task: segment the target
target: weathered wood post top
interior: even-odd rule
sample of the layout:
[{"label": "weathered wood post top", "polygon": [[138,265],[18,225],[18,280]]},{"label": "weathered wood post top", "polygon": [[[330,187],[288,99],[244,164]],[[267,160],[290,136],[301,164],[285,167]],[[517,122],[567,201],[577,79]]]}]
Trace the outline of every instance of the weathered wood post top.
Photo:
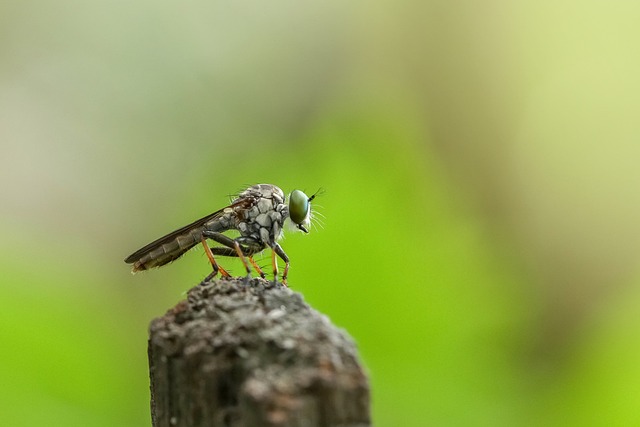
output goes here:
[{"label": "weathered wood post top", "polygon": [[366,374],[358,359],[356,346],[343,330],[337,328],[324,316],[305,303],[301,295],[282,285],[256,278],[248,281],[241,279],[224,279],[203,283],[189,291],[187,300],[180,302],[163,316],[152,320],[148,347],[150,368],[152,420],[155,427],[175,426],[276,427],[370,427],[369,386]]}]

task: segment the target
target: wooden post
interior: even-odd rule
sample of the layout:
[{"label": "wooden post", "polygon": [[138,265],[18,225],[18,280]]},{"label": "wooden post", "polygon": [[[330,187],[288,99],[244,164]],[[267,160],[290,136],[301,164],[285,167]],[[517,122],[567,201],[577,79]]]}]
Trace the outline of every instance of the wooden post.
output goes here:
[{"label": "wooden post", "polygon": [[332,325],[329,319],[306,304],[301,295],[279,284],[256,278],[247,283],[242,279],[223,279],[204,283],[190,290],[187,299],[151,322],[148,350],[150,368],[152,421],[154,427],[339,427],[370,427],[369,388],[368,379],[359,361],[355,345],[345,332]]}]

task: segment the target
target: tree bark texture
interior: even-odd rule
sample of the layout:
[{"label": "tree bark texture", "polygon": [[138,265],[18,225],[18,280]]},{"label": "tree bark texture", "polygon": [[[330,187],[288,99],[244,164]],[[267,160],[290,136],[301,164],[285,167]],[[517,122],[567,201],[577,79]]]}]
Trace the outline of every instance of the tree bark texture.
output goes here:
[{"label": "tree bark texture", "polygon": [[228,427],[370,427],[369,388],[368,379],[359,361],[355,345],[345,332],[332,325],[328,318],[306,304],[301,295],[279,284],[256,278],[248,281],[241,279],[223,279],[203,283],[189,291],[187,299],[179,303],[162,317],[154,319],[151,324],[148,351],[150,368],[152,421],[155,427],[197,426]]}]

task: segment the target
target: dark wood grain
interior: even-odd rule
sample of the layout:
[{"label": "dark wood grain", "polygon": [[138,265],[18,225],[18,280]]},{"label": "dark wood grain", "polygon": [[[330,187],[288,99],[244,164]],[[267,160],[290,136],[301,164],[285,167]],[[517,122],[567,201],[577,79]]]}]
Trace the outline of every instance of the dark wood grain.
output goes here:
[{"label": "dark wood grain", "polygon": [[187,300],[181,302],[163,316],[152,321],[148,348],[150,365],[152,420],[155,427],[183,426],[240,427],[362,427],[371,425],[368,379],[359,361],[355,345],[343,330],[336,328],[327,317],[312,309],[300,295],[281,285],[257,278],[246,282],[241,279],[223,279],[202,284],[189,292]]}]

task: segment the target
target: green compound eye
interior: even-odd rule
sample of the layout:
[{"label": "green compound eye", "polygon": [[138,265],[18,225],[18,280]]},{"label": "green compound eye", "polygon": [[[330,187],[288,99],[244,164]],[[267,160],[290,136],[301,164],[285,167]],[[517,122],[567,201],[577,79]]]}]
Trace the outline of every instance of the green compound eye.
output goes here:
[{"label": "green compound eye", "polygon": [[[310,200],[306,194],[299,190],[295,190],[290,194],[289,209],[289,214],[292,221],[300,227],[304,225],[308,220],[310,205]],[[304,228],[300,228],[304,231]]]}]

